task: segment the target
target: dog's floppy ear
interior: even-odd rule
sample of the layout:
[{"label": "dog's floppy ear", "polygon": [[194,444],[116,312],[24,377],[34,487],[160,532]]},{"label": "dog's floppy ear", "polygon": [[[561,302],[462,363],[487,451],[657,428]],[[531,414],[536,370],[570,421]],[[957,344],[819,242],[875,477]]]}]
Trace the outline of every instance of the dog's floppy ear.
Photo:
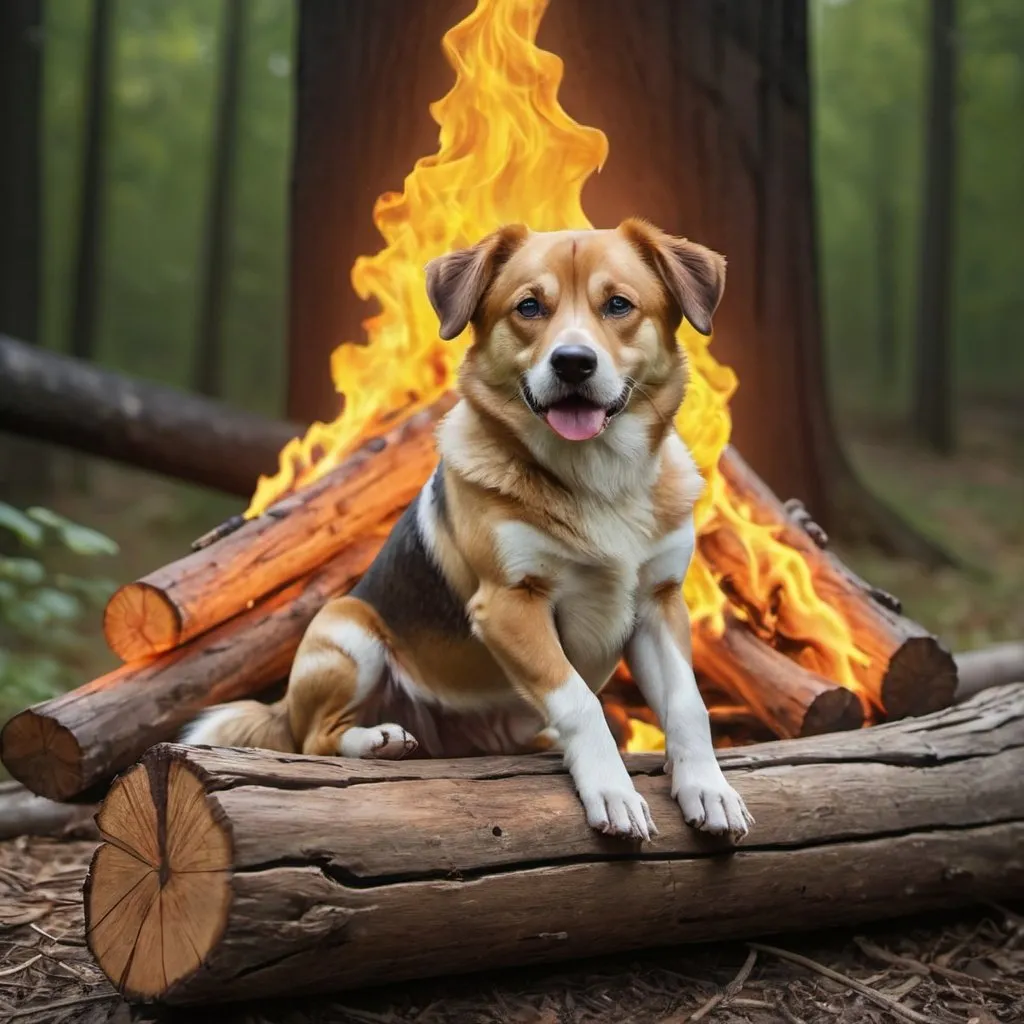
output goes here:
[{"label": "dog's floppy ear", "polygon": [[455,251],[431,260],[426,266],[427,290],[430,301],[440,321],[439,335],[444,340],[451,340],[459,336],[472,319],[498,269],[525,239],[528,232],[523,225],[506,225],[471,247]]},{"label": "dog's floppy ear", "polygon": [[641,219],[629,219],[620,226],[620,230],[660,276],[685,317],[699,333],[706,336],[712,332],[712,317],[720,302],[724,290],[726,274],[726,262],[723,256],[694,242],[669,235]]}]

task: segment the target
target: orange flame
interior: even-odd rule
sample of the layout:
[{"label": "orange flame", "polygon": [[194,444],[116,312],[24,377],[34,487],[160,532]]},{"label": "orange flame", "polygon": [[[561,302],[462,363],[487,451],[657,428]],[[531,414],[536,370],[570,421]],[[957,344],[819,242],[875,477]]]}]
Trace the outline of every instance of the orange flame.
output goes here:
[{"label": "orange flame", "polygon": [[[564,71],[561,59],[534,44],[548,0],[479,0],[474,11],[445,35],[442,48],[457,77],[452,90],[429,109],[440,128],[438,153],[418,160],[399,193],[384,193],[374,206],[374,221],[387,245],[375,255],[356,260],[351,281],[361,300],[375,299],[381,311],[363,322],[369,345],[341,344],[333,352],[331,370],[336,390],[345,397],[343,411],[331,424],[317,423],[282,450],[279,473],[260,480],[247,514],[257,515],[293,489],[318,479],[400,411],[410,413],[436,400],[453,385],[470,333],[451,343],[439,340],[437,319],[426,296],[424,266],[433,257],[473,243],[506,222],[523,222],[536,231],[591,227],[580,202],[584,183],[606,160],[609,142],[601,131],[579,125],[558,105],[557,92]],[[782,601],[805,626],[807,646],[799,658],[807,667],[861,692],[851,666],[863,660],[843,619],[816,596],[809,571],[797,553],[774,539],[772,528],[754,524],[747,509],[735,507],[716,465],[732,431],[728,403],[737,385],[735,374],[714,359],[705,339],[684,322],[677,337],[690,356],[691,386],[676,423],[709,485],[695,512],[697,530],[725,521],[742,538],[765,608],[781,588]],[[712,571],[697,557],[683,587],[694,623],[714,632],[722,629],[725,600]],[[664,738],[649,726],[635,729],[630,749],[658,749]]]}]

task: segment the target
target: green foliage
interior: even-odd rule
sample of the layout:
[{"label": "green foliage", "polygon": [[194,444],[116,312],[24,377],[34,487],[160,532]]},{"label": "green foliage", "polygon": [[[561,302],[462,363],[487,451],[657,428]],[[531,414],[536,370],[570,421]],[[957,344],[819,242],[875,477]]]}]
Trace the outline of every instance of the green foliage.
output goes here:
[{"label": "green foliage", "polygon": [[105,536],[43,508],[34,507],[22,512],[0,501],[0,552],[13,547],[13,554],[0,554],[0,721],[22,707],[53,696],[80,682],[74,671],[83,646],[83,619],[103,606],[115,585],[105,578],[61,570],[59,566],[117,554],[118,546]]},{"label": "green foliage", "polygon": [[[923,177],[927,20],[929,0],[814,0],[811,6],[816,168],[826,324],[833,384],[840,408],[905,415],[908,399],[908,369],[914,329]],[[1019,241],[1024,222],[1024,137],[1018,127],[1024,120],[1024,5],[1015,0],[963,0],[958,4],[957,77],[958,155],[954,287],[955,378],[960,395],[990,399],[1017,396],[1024,373],[1024,289],[1024,248]],[[890,260],[895,309],[895,352],[884,352],[883,308],[878,267]],[[879,223],[889,217],[889,243]]]}]

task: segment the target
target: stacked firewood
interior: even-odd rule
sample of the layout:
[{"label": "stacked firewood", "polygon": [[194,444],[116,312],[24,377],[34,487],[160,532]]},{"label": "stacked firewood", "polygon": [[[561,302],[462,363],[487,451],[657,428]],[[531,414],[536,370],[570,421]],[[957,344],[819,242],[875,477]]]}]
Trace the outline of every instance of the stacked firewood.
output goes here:
[{"label": "stacked firewood", "polygon": [[[328,597],[347,591],[366,570],[396,520],[435,466],[434,427],[454,399],[449,396],[364,446],[324,476],[249,521],[239,517],[200,540],[186,557],[118,590],[107,607],[103,626],[110,648],[124,660],[124,666],[61,697],[35,706],[10,719],[2,733],[2,759],[11,773],[38,794],[57,800],[80,799],[138,760],[155,743],[174,739],[182,726],[206,705],[262,694],[285,678],[307,623]],[[697,628],[694,640],[694,668],[715,692],[728,695],[729,704],[711,703],[722,718],[749,716],[772,734],[784,738],[859,728],[865,722],[863,702],[851,689],[811,672],[792,659],[796,639],[788,634],[785,613],[763,622],[741,540],[723,526],[702,534],[699,549],[731,603],[721,635]],[[898,602],[859,579],[824,547],[825,539],[799,506],[785,506],[730,447],[719,464],[732,495],[805,560],[821,596],[847,621],[866,660],[857,670],[857,684],[890,719],[925,713],[949,705],[956,689],[956,663],[935,637],[900,613]]]}]

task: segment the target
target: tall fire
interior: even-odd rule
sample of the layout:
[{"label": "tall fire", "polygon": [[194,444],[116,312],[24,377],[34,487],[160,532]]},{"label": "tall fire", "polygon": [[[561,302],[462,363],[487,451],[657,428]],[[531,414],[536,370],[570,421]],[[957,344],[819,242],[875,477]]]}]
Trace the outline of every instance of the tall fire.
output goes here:
[{"label": "tall fire", "polygon": [[[436,255],[472,243],[503,223],[519,221],[539,230],[592,226],[582,207],[582,187],[608,156],[608,140],[601,131],[578,124],[560,107],[557,96],[563,73],[563,61],[534,44],[548,0],[480,0],[474,12],[444,35],[443,50],[457,77],[452,90],[429,109],[440,129],[438,153],[420,159],[405,181],[404,192],[380,195],[373,218],[387,245],[375,255],[358,259],[352,271],[352,283],[361,300],[375,300],[381,311],[365,321],[366,344],[340,343],[332,356],[331,373],[344,407],[333,423],[317,423],[283,450],[278,474],[260,480],[248,514],[254,516],[297,487],[315,481],[401,411],[409,413],[440,397],[452,384],[469,339],[442,343],[425,290],[423,266]],[[691,386],[677,423],[709,485],[697,509],[698,530],[705,531],[727,523],[743,541],[750,580],[766,620],[784,615],[795,658],[808,668],[857,691],[869,712],[869,702],[857,680],[854,666],[866,662],[842,617],[818,597],[808,566],[793,549],[776,541],[774,527],[758,525],[745,505],[733,497],[717,467],[730,435],[729,400],[738,383],[733,371],[715,361],[707,340],[684,322],[678,336],[691,361]],[[698,556],[684,586],[696,629],[720,634],[725,600],[714,571]],[[630,745],[645,750],[662,742],[659,731],[639,723]]]}]

